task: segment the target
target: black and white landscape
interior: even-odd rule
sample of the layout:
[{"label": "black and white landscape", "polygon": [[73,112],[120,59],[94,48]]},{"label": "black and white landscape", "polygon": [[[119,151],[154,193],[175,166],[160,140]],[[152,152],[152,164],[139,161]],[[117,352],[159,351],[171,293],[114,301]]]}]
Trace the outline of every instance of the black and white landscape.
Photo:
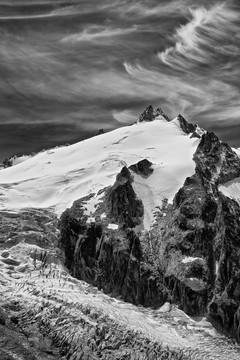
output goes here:
[{"label": "black and white landscape", "polygon": [[0,0],[1,55],[0,59],[2,80],[0,87],[1,110],[0,137],[3,165],[0,171],[0,360],[96,360],[215,359],[238,360],[240,356],[240,167],[239,100],[239,6],[233,1],[95,1],[14,1],[10,3]]}]

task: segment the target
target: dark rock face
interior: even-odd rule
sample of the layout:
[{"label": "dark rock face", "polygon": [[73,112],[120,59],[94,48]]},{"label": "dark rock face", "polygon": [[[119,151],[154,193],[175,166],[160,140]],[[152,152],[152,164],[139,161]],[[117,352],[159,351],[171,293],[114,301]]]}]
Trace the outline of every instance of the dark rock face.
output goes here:
[{"label": "dark rock face", "polygon": [[173,301],[179,303],[181,309],[189,315],[192,316],[200,315],[204,315],[206,311],[207,301],[208,296],[206,287],[204,283],[201,284],[198,278],[179,278],[173,275],[165,278],[165,283],[168,288],[171,292]]},{"label": "dark rock face", "polygon": [[[138,237],[133,230],[128,229],[116,232],[111,230],[103,229],[101,225],[94,223],[86,227],[83,234],[75,233],[76,243],[75,247],[71,253],[66,253],[67,256],[66,263],[70,265],[71,270],[74,276],[80,279],[84,280],[101,289],[106,293],[111,294],[116,297],[120,296],[125,300],[137,304],[143,304],[147,306],[160,306],[166,299],[166,295],[161,284],[160,274],[154,275],[152,266],[143,261],[142,251],[140,241]],[[68,223],[69,228],[68,231],[72,231],[72,237],[74,232],[71,226],[73,221]],[[64,248],[64,244],[60,239],[60,246]]]},{"label": "dark rock face", "polygon": [[211,299],[208,311],[208,316],[211,321],[219,330],[236,337],[239,342],[240,340],[240,328],[239,324],[240,304],[240,219],[240,207],[236,202],[221,195],[220,198],[219,210],[217,222],[217,226],[219,226],[220,230],[217,235],[214,246],[215,254],[215,259],[218,269],[214,285],[213,299]]},{"label": "dark rock face", "polygon": [[194,160],[196,164],[196,171],[202,179],[205,185],[208,186],[209,182],[215,185],[222,184],[240,176],[240,160],[236,153],[235,154],[228,144],[220,141],[217,136],[213,133],[207,133],[202,135],[202,137],[196,152],[194,155]]},{"label": "dark rock face", "polygon": [[[101,289],[106,293],[111,294],[116,297],[120,295],[125,300],[137,304],[143,304],[147,306],[158,306],[164,302],[162,289],[158,284],[159,279],[155,276],[150,279],[151,268],[146,267],[144,263],[141,262],[142,256],[140,241],[136,234],[132,230],[128,230],[124,233],[118,235],[107,233],[103,234],[100,227],[93,225],[87,230],[86,236],[80,241],[75,253],[76,276],[87,281]],[[98,230],[101,233],[97,234]]]},{"label": "dark rock face", "polygon": [[[137,199],[131,184],[133,180],[131,173],[125,166],[117,176],[115,184],[108,190],[105,196],[105,206],[104,211],[108,216],[109,222],[113,221],[120,225],[120,230],[114,231],[108,228],[100,221],[91,224],[87,224],[83,214],[83,209],[81,201],[76,201],[73,205],[71,209],[67,209],[63,214],[60,221],[60,247],[64,249],[66,258],[66,264],[74,276],[80,279],[84,280],[101,289],[106,293],[116,296],[120,296],[125,300],[137,304],[143,304],[147,306],[158,306],[163,304],[167,297],[161,278],[161,274],[155,271],[153,264],[145,261],[145,255],[143,254],[139,237],[131,229],[140,223],[143,212],[143,206],[141,200]],[[151,165],[148,161],[140,164],[140,170],[146,173]]]},{"label": "dark rock face", "polygon": [[[215,232],[213,224],[217,210],[216,204],[206,192],[199,179],[195,175],[191,178],[188,178],[183,186],[175,196],[171,219],[167,225],[163,240],[165,246],[163,258],[167,259],[164,271],[167,275],[165,279],[167,286],[171,291],[174,301],[180,303],[182,309],[190,315],[205,315],[207,306],[209,293],[209,285],[213,281],[214,275],[213,252],[213,244],[211,240],[215,237]],[[186,264],[181,261],[185,257],[190,257],[204,259],[201,263],[191,262]]]},{"label": "dark rock face", "polygon": [[[183,309],[190,314],[206,314],[215,326],[220,330],[235,337],[240,340],[239,314],[240,310],[240,283],[239,279],[240,271],[240,208],[237,202],[226,197],[218,191],[218,185],[240,176],[240,160],[228,145],[222,142],[212,133],[205,133],[193,158],[196,163],[196,173],[191,178],[187,178],[184,185],[175,196],[172,216],[171,220],[167,226],[163,241],[166,243],[164,257],[169,258],[165,270],[169,276],[165,279],[175,301],[179,301]],[[185,256],[199,257],[203,261],[202,268],[188,273],[181,268],[180,264],[171,271],[172,259],[176,253]],[[190,292],[186,281],[189,277],[189,273],[196,283]]]},{"label": "dark rock face", "polygon": [[122,224],[126,227],[132,228],[141,223],[141,218],[143,215],[143,205],[141,200],[137,198],[131,184],[133,180],[130,172],[125,166],[117,177],[116,182],[110,190],[107,196],[107,204],[108,212],[109,216],[114,222]]},{"label": "dark rock face", "polygon": [[[60,226],[61,235],[60,238],[60,247],[64,249],[66,257],[66,264],[74,276],[84,280],[101,289],[106,293],[116,296],[120,296],[125,300],[137,304],[143,304],[147,306],[157,306],[162,305],[167,298],[160,272],[156,270],[155,263],[149,262],[142,249],[141,242],[139,238],[131,228],[141,223],[141,218],[143,215],[143,206],[141,200],[138,199],[132,187],[133,177],[130,170],[124,166],[122,170],[117,176],[115,184],[106,192],[104,199],[105,206],[103,211],[107,214],[108,222],[113,222],[119,224],[119,230],[114,231],[108,228],[104,222],[100,221],[91,224],[87,224],[83,214],[83,210],[81,201],[77,201],[73,204],[72,208],[65,211],[61,217]],[[152,172],[150,161],[144,160],[133,166],[136,171],[144,176],[148,176]]]},{"label": "dark rock face", "polygon": [[140,116],[138,121],[140,122],[147,121],[151,121],[155,120],[155,118],[159,116],[163,116],[167,121],[171,121],[170,120],[164,113],[161,108],[154,109],[152,105],[149,105]]},{"label": "dark rock face", "polygon": [[86,220],[83,216],[83,209],[81,201],[75,201],[70,209],[66,209],[60,218],[59,227],[61,235],[61,239],[60,246],[64,249],[66,260],[66,266],[70,269],[72,269],[73,259],[74,253],[77,241],[78,241],[78,236],[84,232],[86,228]]},{"label": "dark rock face", "polygon": [[152,174],[154,170],[151,168],[152,164],[152,163],[146,159],[143,159],[137,163],[130,166],[129,169],[138,174],[144,177],[147,177]]},{"label": "dark rock face", "polygon": [[11,157],[9,158],[7,158],[4,160],[2,166],[3,164],[3,168],[11,167],[12,166],[12,162]]},{"label": "dark rock face", "polygon": [[188,123],[184,117],[180,114],[179,114],[177,118],[179,122],[180,127],[184,133],[188,134],[192,134],[191,137],[192,138],[196,137],[197,138],[201,138],[202,134],[204,131],[196,124]]},{"label": "dark rock face", "polygon": [[12,212],[12,213],[1,211],[0,214],[0,245],[9,246],[9,247],[17,244],[23,240],[27,243],[42,246],[49,244],[49,243],[54,244],[56,241],[56,232],[58,220],[56,215],[52,212],[42,209],[27,209],[17,213]]},{"label": "dark rock face", "polygon": [[179,114],[177,118],[179,122],[180,126],[184,133],[185,132],[187,134],[193,133],[195,130],[197,126],[197,125],[190,123],[187,122],[184,117],[180,114]]},{"label": "dark rock face", "polygon": [[7,320],[7,316],[3,310],[3,309],[0,308],[0,325],[5,325]]}]

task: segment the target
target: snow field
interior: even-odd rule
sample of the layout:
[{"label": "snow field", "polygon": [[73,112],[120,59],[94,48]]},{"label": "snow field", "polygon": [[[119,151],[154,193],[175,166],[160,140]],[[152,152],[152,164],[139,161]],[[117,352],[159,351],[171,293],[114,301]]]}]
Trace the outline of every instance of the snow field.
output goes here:
[{"label": "snow field", "polygon": [[162,200],[165,196],[171,201],[174,195],[183,184],[186,177],[193,175],[195,165],[191,158],[199,142],[196,138],[191,139],[176,125],[176,121],[168,122],[161,117],[152,122],[140,123],[118,129],[80,142],[70,146],[62,147],[42,152],[12,167],[0,171],[0,209],[16,210],[27,207],[42,208],[53,208],[58,216],[77,199],[91,194],[95,194],[93,199],[86,206],[86,212],[90,217],[98,201],[97,196],[98,191],[113,184],[117,175],[121,170],[123,166],[129,166],[145,158],[152,162],[154,170],[153,174],[146,179],[140,176],[134,176],[135,180],[133,186],[138,196],[143,202],[145,211],[144,222],[145,227],[149,229],[155,207],[160,205]]}]

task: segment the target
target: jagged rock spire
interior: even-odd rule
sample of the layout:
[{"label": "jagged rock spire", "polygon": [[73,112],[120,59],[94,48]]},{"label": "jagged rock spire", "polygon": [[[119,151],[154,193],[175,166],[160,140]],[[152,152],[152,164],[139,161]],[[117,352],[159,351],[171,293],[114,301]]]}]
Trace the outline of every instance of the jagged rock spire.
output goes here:
[{"label": "jagged rock spire", "polygon": [[207,132],[201,136],[201,140],[193,157],[196,164],[196,170],[198,173],[200,172],[203,179],[211,180],[211,184],[223,184],[236,178],[240,177],[240,159],[227,143],[220,141],[218,137],[212,132]]},{"label": "jagged rock spire", "polygon": [[191,137],[194,137],[201,138],[201,136],[206,132],[196,124],[189,123],[180,113],[177,117],[177,119],[179,123],[180,127],[184,133],[188,134],[192,134]]},{"label": "jagged rock spire", "polygon": [[163,116],[167,121],[171,121],[170,120],[164,113],[161,108],[158,108],[154,109],[152,105],[149,105],[143,112],[140,116],[138,120],[138,122],[148,121],[152,121],[156,119],[155,118],[159,116]]},{"label": "jagged rock spire", "polygon": [[182,130],[187,134],[193,133],[196,129],[197,125],[196,124],[188,123],[184,117],[180,114],[179,114],[177,118],[179,122],[179,124]]}]

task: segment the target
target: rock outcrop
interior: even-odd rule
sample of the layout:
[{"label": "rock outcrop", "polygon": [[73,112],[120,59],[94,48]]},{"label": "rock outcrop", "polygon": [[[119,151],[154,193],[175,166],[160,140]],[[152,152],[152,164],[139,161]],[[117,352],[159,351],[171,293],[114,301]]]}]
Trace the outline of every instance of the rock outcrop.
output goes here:
[{"label": "rock outcrop", "polygon": [[[131,184],[134,179],[129,168],[123,167],[122,171],[118,174],[114,185],[106,191],[104,198],[104,205],[101,205],[103,212],[107,214],[107,220],[87,223],[86,218],[83,214],[83,200],[76,201],[71,208],[66,210],[61,217],[60,224],[60,239],[59,246],[65,251],[66,259],[66,264],[73,275],[79,279],[84,280],[101,289],[106,293],[116,296],[120,296],[125,300],[137,304],[142,304],[146,306],[157,306],[162,305],[167,298],[167,293],[162,285],[161,275],[157,270],[154,262],[149,262],[143,252],[139,238],[132,229],[141,223],[141,218],[143,214],[143,206],[141,200],[137,198]],[[145,174],[151,173],[150,162],[144,161],[135,165],[137,171],[141,171]],[[119,225],[118,230],[113,230],[108,228],[108,224],[113,222]]]},{"label": "rock outcrop", "polygon": [[179,122],[179,124],[181,128],[184,133],[189,134],[194,132],[197,126],[196,124],[188,123],[185,119],[180,113],[177,118],[177,119]]},{"label": "rock outcrop", "polygon": [[[202,180],[204,185],[209,189],[209,185],[213,184],[212,191],[214,191],[214,185],[216,188],[217,185],[222,184],[240,176],[240,159],[227,143],[221,142],[215,134],[206,132],[208,133],[203,135],[196,152],[193,158],[196,164],[196,172]],[[217,191],[217,187],[215,190]]]},{"label": "rock outcrop", "polygon": [[57,227],[58,221],[57,217],[53,212],[43,209],[26,209],[19,212],[10,212],[0,211],[0,245],[9,246],[15,245],[22,241],[31,244],[35,244],[41,246],[52,244],[56,244],[57,231]]},{"label": "rock outcrop", "polygon": [[142,200],[138,199],[133,189],[132,184],[133,179],[131,173],[127,167],[123,167],[121,171],[117,176],[115,184],[111,188],[108,192],[106,197],[107,207],[107,212],[109,216],[113,221],[123,225],[123,226],[132,228],[141,223],[141,218],[144,212],[143,207]]},{"label": "rock outcrop", "polygon": [[163,109],[158,108],[154,109],[152,105],[149,105],[143,112],[140,116],[138,120],[138,122],[148,121],[152,121],[156,119],[156,117],[160,116],[164,117],[167,121],[171,121],[170,120],[167,115],[166,116],[162,110]]},{"label": "rock outcrop", "polygon": [[153,172],[154,171],[152,167],[153,164],[148,160],[147,159],[143,159],[137,163],[130,166],[129,169],[133,171],[135,173],[140,175],[144,177],[146,177],[150,176]]},{"label": "rock outcrop", "polygon": [[238,204],[233,200],[229,199],[222,195],[220,195],[220,199],[216,222],[217,232],[214,244],[215,276],[215,280],[213,288],[213,296],[210,302],[208,310],[208,317],[213,324],[221,331],[234,337],[240,342],[240,328],[239,324],[240,316],[240,248],[240,209]]},{"label": "rock outcrop", "polygon": [[178,121],[181,129],[182,129],[182,131],[188,135],[191,134],[191,138],[195,137],[200,139],[205,132],[205,131],[196,124],[189,123],[180,113],[177,118]]}]

